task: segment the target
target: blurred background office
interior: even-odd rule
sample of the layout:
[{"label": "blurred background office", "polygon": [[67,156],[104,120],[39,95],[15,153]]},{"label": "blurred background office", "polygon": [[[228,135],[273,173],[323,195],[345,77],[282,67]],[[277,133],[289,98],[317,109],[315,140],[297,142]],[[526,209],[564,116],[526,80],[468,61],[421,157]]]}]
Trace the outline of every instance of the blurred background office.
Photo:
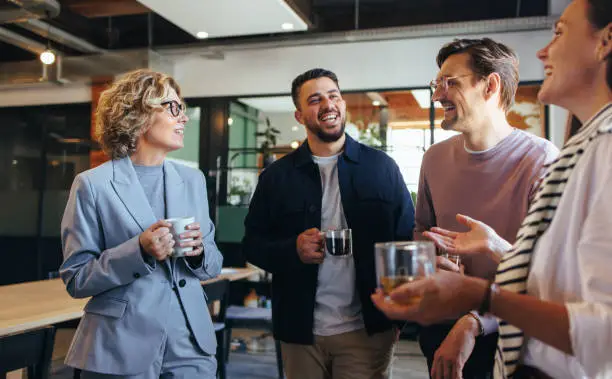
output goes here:
[{"label": "blurred background office", "polygon": [[570,0],[491,1],[487,0],[235,0],[213,1],[185,0],[0,0],[0,239],[3,264],[0,270],[0,285],[52,277],[60,262],[59,223],[73,176],[106,160],[92,137],[91,120],[99,94],[118,74],[145,66],[172,74],[181,84],[189,106],[188,144],[171,158],[201,169],[207,177],[212,216],[217,225],[217,236],[228,266],[244,264],[239,252],[243,218],[260,169],[298,146],[305,137],[304,128],[295,121],[288,86],[295,75],[311,67],[324,67],[337,72],[348,108],[347,132],[363,142],[386,151],[399,163],[409,190],[416,191],[421,156],[430,145],[453,135],[439,128],[442,110],[430,101],[428,83],[436,74],[435,54],[441,45],[457,36],[487,36],[512,46],[520,56],[521,85],[509,117],[511,124],[562,144],[566,116],[562,111],[540,105],[535,97],[544,72],[534,53],[549,40],[551,24]]},{"label": "blurred background office", "polygon": [[[241,252],[244,218],[259,174],[266,165],[297,148],[305,137],[304,127],[295,122],[289,86],[296,75],[314,67],[324,67],[337,73],[347,106],[347,133],[361,142],[387,152],[398,163],[409,191],[416,192],[422,155],[433,144],[454,135],[439,128],[444,111],[431,101],[429,83],[439,71],[434,59],[440,47],[454,38],[488,37],[509,45],[519,54],[521,83],[508,117],[511,124],[562,145],[567,114],[559,108],[540,105],[535,97],[545,74],[535,52],[550,41],[552,24],[571,0],[206,0],[0,0],[0,259],[0,286],[54,278],[61,262],[60,222],[74,175],[108,160],[94,140],[92,122],[100,93],[118,76],[133,69],[146,67],[172,75],[179,82],[188,105],[184,148],[168,155],[170,159],[202,170],[206,177],[211,216],[216,225],[217,243],[224,255],[224,267],[241,267],[246,264]],[[228,377],[253,378],[277,377],[279,371],[269,336],[261,339],[261,331],[251,331],[232,343],[232,349],[272,347],[270,355],[241,355],[228,370]],[[270,304],[269,275],[260,275],[261,282],[233,280],[228,304],[266,307]],[[426,378],[426,365],[414,342],[399,345],[393,371],[397,377]],[[73,376],[60,364],[72,334],[58,332],[53,353],[55,379]],[[26,309],[34,313],[36,309],[26,302]]]}]

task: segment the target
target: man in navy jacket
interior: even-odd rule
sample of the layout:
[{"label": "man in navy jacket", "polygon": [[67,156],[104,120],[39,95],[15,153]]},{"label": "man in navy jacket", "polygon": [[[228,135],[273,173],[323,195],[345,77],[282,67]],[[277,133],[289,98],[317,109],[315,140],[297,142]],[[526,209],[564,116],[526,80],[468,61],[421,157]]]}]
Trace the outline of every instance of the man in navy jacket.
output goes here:
[{"label": "man in navy jacket", "polygon": [[[292,84],[292,96],[297,109],[294,117],[307,128],[307,140],[298,149],[272,164],[261,173],[245,222],[246,229],[243,245],[247,260],[273,274],[272,294],[274,337],[282,342],[283,359],[289,379],[298,379],[343,377],[350,373],[351,378],[387,378],[396,334],[392,323],[372,305],[370,297],[377,286],[373,245],[377,242],[412,239],[414,224],[414,206],[398,167],[388,155],[359,143],[345,134],[346,105],[341,96],[336,75],[324,69],[313,69],[297,77]],[[352,228],[353,256],[346,258],[325,254],[320,230]]]}]

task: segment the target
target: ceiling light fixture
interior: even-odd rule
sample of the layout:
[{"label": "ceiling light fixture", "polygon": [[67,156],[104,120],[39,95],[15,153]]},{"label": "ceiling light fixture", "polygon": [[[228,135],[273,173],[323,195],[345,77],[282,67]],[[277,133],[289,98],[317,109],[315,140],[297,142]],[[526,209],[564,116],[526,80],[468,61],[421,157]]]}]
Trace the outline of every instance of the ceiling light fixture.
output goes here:
[{"label": "ceiling light fixture", "polygon": [[293,30],[294,28],[294,24],[290,23],[283,23],[281,26],[282,29],[286,31]]},{"label": "ceiling light fixture", "polygon": [[297,141],[292,141],[290,145],[293,150],[294,148],[294,150],[298,148],[299,146],[299,142]]},{"label": "ceiling light fixture", "polygon": [[[56,56],[53,50],[51,49],[49,37],[51,25],[49,23],[47,31],[47,48],[42,52],[40,54],[39,58],[41,62],[45,65],[50,65],[54,63],[56,59]],[[47,18],[49,18],[49,12],[47,12]]]},{"label": "ceiling light fixture", "polygon": [[373,100],[375,101],[372,101],[372,105],[376,107],[380,106],[381,104],[381,102],[377,100]]},{"label": "ceiling light fixture", "polygon": [[207,32],[201,31],[199,33],[198,31],[196,35],[197,37],[197,38],[201,39],[205,39],[209,37],[209,34]]},{"label": "ceiling light fixture", "polygon": [[39,57],[42,63],[46,65],[50,65],[54,63],[56,59],[56,56],[54,52],[49,48],[48,48],[42,52]]}]

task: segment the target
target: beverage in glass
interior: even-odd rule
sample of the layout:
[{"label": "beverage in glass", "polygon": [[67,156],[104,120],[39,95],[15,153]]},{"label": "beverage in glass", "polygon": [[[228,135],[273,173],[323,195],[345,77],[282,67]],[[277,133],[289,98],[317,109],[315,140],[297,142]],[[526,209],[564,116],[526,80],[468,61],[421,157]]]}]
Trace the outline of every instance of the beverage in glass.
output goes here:
[{"label": "beverage in glass", "polygon": [[[436,269],[436,251],[435,246],[432,242],[426,241],[408,241],[404,242],[385,242],[375,244],[375,259],[377,278],[379,286],[387,296],[394,289],[405,283],[411,282],[422,279],[434,274]],[[420,296],[414,296],[409,303],[416,303],[420,300]]]}]

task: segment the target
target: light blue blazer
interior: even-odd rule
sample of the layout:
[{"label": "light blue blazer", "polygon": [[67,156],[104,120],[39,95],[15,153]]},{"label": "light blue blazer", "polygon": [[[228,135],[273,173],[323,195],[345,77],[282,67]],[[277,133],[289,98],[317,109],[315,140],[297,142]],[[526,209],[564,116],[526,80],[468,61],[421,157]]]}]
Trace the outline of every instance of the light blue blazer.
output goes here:
[{"label": "light blue blazer", "polygon": [[[164,339],[164,328],[173,292],[168,261],[146,263],[139,247],[139,236],[144,230],[157,221],[142,188],[130,159],[125,158],[107,162],[98,167],[79,174],[75,178],[61,224],[61,232],[64,260],[59,272],[69,294],[76,298],[92,297],[88,303],[66,358],[66,365],[90,371],[118,375],[134,375],[142,372],[150,366],[159,353]],[[221,272],[222,256],[214,241],[214,226],[210,219],[204,175],[198,170],[165,160],[164,164],[167,217],[194,216],[201,226],[204,244],[204,259],[199,267],[191,267],[182,257],[177,260],[174,282],[197,344],[208,354],[215,355],[216,339],[200,281],[217,276]]]}]

